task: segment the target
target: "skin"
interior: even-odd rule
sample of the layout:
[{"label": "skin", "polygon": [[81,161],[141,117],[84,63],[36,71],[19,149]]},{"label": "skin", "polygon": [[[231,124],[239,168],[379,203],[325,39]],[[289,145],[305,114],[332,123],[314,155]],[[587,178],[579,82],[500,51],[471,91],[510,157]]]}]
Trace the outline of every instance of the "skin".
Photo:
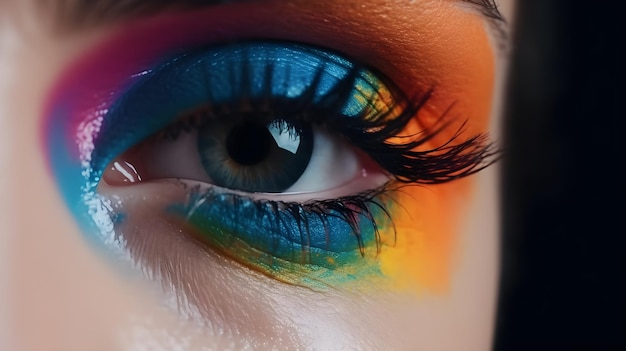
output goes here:
[{"label": "skin", "polygon": [[[187,258],[188,267],[203,267],[200,276],[187,288],[197,292],[211,285],[211,301],[191,301],[197,309],[173,306],[172,297],[182,291],[129,267],[128,261],[112,259],[86,240],[62,201],[48,170],[40,139],[43,106],[60,75],[86,54],[124,31],[135,33],[136,21],[122,20],[117,23],[79,31],[52,31],[49,16],[23,1],[0,10],[0,88],[0,162],[11,167],[0,167],[0,233],[0,264],[3,268],[0,295],[0,349],[23,350],[80,350],[185,349],[351,349],[486,350],[490,348],[494,324],[498,263],[496,166],[467,179],[436,187],[412,188],[409,196],[418,200],[413,211],[420,214],[422,230],[416,231],[410,218],[399,218],[397,224],[407,233],[398,248],[385,248],[381,256],[388,283],[383,287],[365,286],[355,290],[340,286],[321,292],[288,285],[250,271],[175,235],[179,227],[158,219],[144,225],[144,233],[157,233],[165,248],[171,248]],[[506,57],[496,49],[495,34],[478,14],[465,7],[424,0],[415,1],[409,6],[403,2],[377,1],[378,5],[354,10],[359,1],[271,2],[250,13],[252,17],[267,18],[280,6],[290,14],[261,31],[268,37],[303,41],[346,52],[380,70],[409,95],[434,85],[441,86],[419,119],[426,127],[454,101],[453,113],[470,116],[467,133],[489,132],[496,140]],[[355,28],[333,36],[333,24],[348,22]],[[504,18],[511,18],[512,1],[501,1]],[[248,36],[245,29],[230,29],[226,35],[235,37]],[[156,23],[157,19],[145,18],[142,25]],[[226,11],[244,11],[247,5],[240,6]],[[211,16],[213,8],[195,16]],[[156,257],[164,257],[169,251],[152,253]],[[319,26],[319,17],[325,18],[327,26]],[[305,26],[311,29],[305,33],[297,29]],[[143,241],[141,233],[132,239]]]}]

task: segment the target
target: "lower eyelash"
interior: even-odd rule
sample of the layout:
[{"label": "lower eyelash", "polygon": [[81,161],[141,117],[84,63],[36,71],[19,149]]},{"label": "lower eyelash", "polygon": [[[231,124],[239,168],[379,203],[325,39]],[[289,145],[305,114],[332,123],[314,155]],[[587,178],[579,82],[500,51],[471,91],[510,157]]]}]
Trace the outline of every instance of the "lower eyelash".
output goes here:
[{"label": "lower eyelash", "polygon": [[[185,203],[172,205],[167,209],[168,213],[186,221],[191,227],[191,232],[218,249],[239,256],[244,252],[255,255],[266,254],[270,261],[279,259],[300,264],[317,266],[332,269],[361,257],[377,255],[383,242],[381,228],[385,228],[384,235],[392,235],[384,241],[395,240],[395,230],[386,199],[392,201],[388,195],[388,185],[358,194],[335,199],[309,201],[305,203],[257,200],[237,194],[221,192],[213,188],[202,190],[198,184],[188,189],[188,195]],[[242,250],[241,244],[249,246],[249,250]],[[264,264],[272,265],[272,261]]]}]

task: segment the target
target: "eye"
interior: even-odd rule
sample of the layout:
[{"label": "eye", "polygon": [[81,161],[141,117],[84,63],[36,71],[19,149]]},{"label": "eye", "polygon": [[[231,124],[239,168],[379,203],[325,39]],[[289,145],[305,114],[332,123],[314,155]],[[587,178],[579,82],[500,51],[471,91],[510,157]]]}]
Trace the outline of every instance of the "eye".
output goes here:
[{"label": "eye", "polygon": [[[181,93],[180,87],[201,85],[198,99],[186,105],[171,123],[149,138],[126,152],[110,166],[104,177],[109,185],[161,178],[180,178],[200,181],[224,188],[253,193],[314,193],[349,185],[359,178],[367,178],[372,187],[381,186],[387,179],[333,127],[343,120],[358,118],[362,115],[387,114],[396,102],[387,94],[389,89],[367,72],[337,57],[303,45],[267,43],[249,43],[209,49],[197,54],[175,59],[176,63],[159,67],[127,97],[120,108],[125,110],[136,100],[151,101],[145,90],[157,96],[167,96],[174,102]],[[383,111],[373,111],[376,104],[382,105]],[[303,200],[311,199],[316,194],[309,194]],[[154,86],[164,87],[156,92]]]},{"label": "eye", "polygon": [[258,114],[246,115],[226,113],[216,119],[176,123],[125,153],[109,166],[109,171],[104,173],[103,178],[109,185],[121,185],[161,178],[177,178],[201,181],[225,188],[252,193],[295,194],[321,192],[340,188],[359,178],[368,178],[376,184],[376,179],[388,179],[373,167],[367,164],[367,160],[345,141],[319,127],[308,125],[300,126],[281,118],[266,117]]},{"label": "eye", "polygon": [[[110,186],[164,179],[178,179],[181,189],[160,211],[189,226],[188,230],[215,249],[257,268],[279,261],[332,269],[361,257],[381,241],[378,228],[387,217],[384,205],[376,198],[389,178],[358,146],[359,139],[363,146],[381,142],[364,138],[366,132],[378,133],[391,121],[402,119],[407,123],[411,118],[402,108],[405,101],[370,71],[338,55],[300,44],[260,42],[253,42],[211,48],[169,59],[148,72],[110,109],[96,144],[92,161],[94,171],[109,162],[102,179]],[[131,218],[134,211],[121,201],[115,211]],[[126,146],[130,146],[111,162],[111,156]],[[254,262],[244,256],[254,254]],[[293,194],[287,198],[276,194]]]},{"label": "eye", "polygon": [[[475,172],[489,151],[477,138],[459,144],[428,148],[426,143],[446,126],[415,132],[415,116],[429,97],[427,93],[411,102],[383,76],[355,61],[330,51],[301,44],[274,42],[249,42],[206,48],[173,57],[144,72],[128,90],[113,103],[102,123],[90,161],[91,177],[99,184],[100,194],[113,194],[111,215],[124,218],[115,230],[129,235],[148,214],[167,218],[210,249],[272,277],[300,285],[311,280],[345,279],[378,270],[377,256],[382,245],[394,245],[396,234],[391,213],[397,210],[388,183],[393,179],[399,183],[437,183],[449,181]],[[120,185],[138,186],[157,182],[159,196],[150,201],[125,198],[115,195]],[[297,272],[285,278],[284,271]]]}]

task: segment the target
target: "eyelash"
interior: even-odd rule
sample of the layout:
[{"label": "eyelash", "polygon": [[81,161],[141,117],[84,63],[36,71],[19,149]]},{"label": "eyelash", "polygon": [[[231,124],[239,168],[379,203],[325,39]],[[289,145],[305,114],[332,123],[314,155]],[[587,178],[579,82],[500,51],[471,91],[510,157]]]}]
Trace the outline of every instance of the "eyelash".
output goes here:
[{"label": "eyelash", "polygon": [[[418,114],[432,96],[434,90],[430,90],[423,97],[416,97],[398,113],[397,106],[388,106],[386,112],[377,114],[374,118],[367,118],[363,115],[349,117],[329,117],[327,113],[308,114],[301,120],[295,122],[318,124],[331,132],[338,133],[369,156],[399,181],[404,183],[425,184],[441,184],[474,174],[494,163],[497,159],[499,152],[496,146],[490,143],[486,134],[475,135],[460,143],[454,144],[464,131],[465,123],[442,145],[430,149],[414,151],[430,141],[453,124],[454,120],[447,118],[447,110],[432,128],[416,134],[400,137],[409,140],[405,143],[393,143],[386,142],[393,137],[397,137]],[[160,138],[176,140],[180,134],[200,128],[211,119],[216,118],[212,111],[205,110],[177,120],[158,133]],[[347,78],[341,81],[337,88],[325,95],[338,97],[330,104],[323,107],[325,111],[339,111],[349,97],[359,71],[362,67],[355,66]],[[295,111],[321,103],[313,101],[313,93],[318,86],[314,84],[309,87],[310,93],[304,93],[292,103]],[[309,118],[313,115],[322,117],[317,119]],[[279,111],[288,114],[292,111]]]},{"label": "eyelash", "polygon": [[[203,190],[197,185],[187,189],[188,195],[186,203],[182,206],[175,206],[170,208],[171,212],[178,213],[189,219],[193,217],[196,209],[200,208],[203,203],[227,202],[233,213],[240,213],[242,207],[252,205],[257,217],[272,218],[272,234],[281,233],[290,238],[296,236],[305,237],[300,244],[303,249],[304,256],[280,257],[272,257],[268,261],[278,258],[302,264],[310,264],[331,269],[335,267],[334,263],[329,264],[325,259],[317,260],[311,258],[309,244],[311,236],[309,222],[313,219],[317,219],[323,223],[326,238],[330,241],[330,230],[329,217],[338,220],[348,225],[357,242],[360,255],[365,258],[366,243],[360,228],[365,225],[357,219],[363,217],[366,221],[365,227],[373,228],[374,242],[376,246],[376,254],[380,250],[381,236],[375,214],[372,208],[380,210],[389,221],[393,228],[393,236],[395,241],[396,233],[392,218],[385,205],[381,203],[381,197],[394,201],[389,195],[390,190],[389,183],[381,187],[356,194],[333,199],[308,201],[303,203],[266,200],[254,200],[246,196],[230,193],[218,193],[213,189]],[[294,221],[297,225],[298,233],[293,233],[291,228],[286,221]],[[269,252],[277,252],[271,248]],[[280,239],[272,237],[273,241]]]}]

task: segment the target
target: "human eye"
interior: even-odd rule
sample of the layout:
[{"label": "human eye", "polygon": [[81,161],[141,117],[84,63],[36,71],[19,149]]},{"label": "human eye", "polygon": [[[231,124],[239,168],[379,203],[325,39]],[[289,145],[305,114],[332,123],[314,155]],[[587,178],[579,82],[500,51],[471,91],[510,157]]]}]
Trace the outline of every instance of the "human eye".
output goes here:
[{"label": "human eye", "polygon": [[[470,63],[461,63],[448,51],[427,50],[439,41],[430,39],[422,52],[393,56],[396,46],[386,41],[343,41],[310,20],[313,12],[273,5],[301,19],[320,35],[279,33],[272,22],[276,14],[254,15],[253,5],[240,4],[138,24],[136,32],[129,30],[70,67],[50,100],[44,132],[50,163],[65,199],[89,237],[120,257],[127,257],[155,279],[161,281],[206,318],[231,326],[240,324],[225,294],[250,299],[271,288],[282,292],[288,301],[307,294],[312,299],[346,292],[368,296],[389,290],[442,292],[448,289],[454,225],[459,213],[453,202],[468,192],[464,178],[490,165],[497,154],[486,134],[492,74],[488,39],[475,15],[444,5],[445,10],[468,20],[478,31],[474,44],[456,48]],[[259,299],[276,309],[275,292]],[[254,25],[235,27],[233,18],[249,19]],[[198,27],[201,20],[220,25]],[[155,33],[169,33],[156,41]],[[291,29],[294,23],[278,23]]]},{"label": "human eye", "polygon": [[[376,257],[382,245],[394,246],[393,214],[399,210],[394,207],[391,187],[408,183],[441,183],[470,174],[482,166],[490,150],[477,139],[430,149],[423,146],[446,125],[400,137],[428,97],[410,102],[372,71],[334,53],[300,44],[273,42],[249,42],[213,47],[170,59],[148,71],[109,108],[98,135],[90,163],[92,184],[101,183],[99,192],[112,194],[112,215],[125,218],[115,229],[127,236],[142,222],[133,216],[150,208],[151,215],[170,218],[186,228],[191,235],[229,257],[266,275],[299,284],[305,281],[327,284],[377,270]],[[116,185],[134,186],[159,179],[171,179],[158,185],[157,194],[170,193],[146,202],[118,195]],[[299,272],[282,277],[285,270]]]}]

